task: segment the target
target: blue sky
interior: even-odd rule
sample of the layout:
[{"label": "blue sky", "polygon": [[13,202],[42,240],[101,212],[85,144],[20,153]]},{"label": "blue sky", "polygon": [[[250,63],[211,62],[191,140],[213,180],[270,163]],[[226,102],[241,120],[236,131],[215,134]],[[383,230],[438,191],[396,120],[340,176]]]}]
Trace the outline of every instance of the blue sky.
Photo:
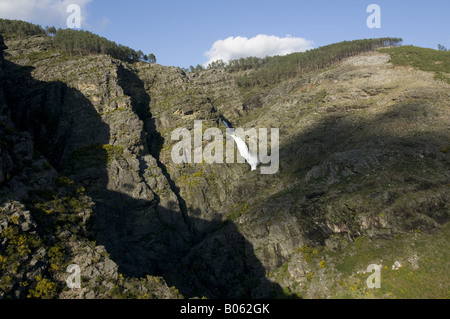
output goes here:
[{"label": "blue sky", "polygon": [[[434,48],[440,43],[450,48],[450,0],[432,0],[426,1],[406,0],[317,0],[313,1],[287,0],[268,1],[264,0],[230,0],[226,1],[202,0],[185,1],[181,0],[147,1],[141,0],[115,1],[107,0],[0,0],[0,17],[21,19],[43,25],[54,25],[58,27],[65,27],[64,22],[69,14],[62,10],[62,3],[81,3],[83,19],[82,28],[91,31],[114,41],[148,53],[155,53],[159,64],[185,67],[204,63],[209,60],[205,53],[212,48],[216,41],[234,37],[244,37],[249,39],[261,34],[283,38],[301,38],[311,47],[317,47],[345,40],[390,36],[403,38],[405,44]],[[369,29],[365,23],[369,15],[366,11],[367,6],[373,3],[381,7],[381,29]],[[25,9],[16,7],[20,5],[34,8],[25,13]],[[49,6],[48,10],[44,10],[43,5]]]}]

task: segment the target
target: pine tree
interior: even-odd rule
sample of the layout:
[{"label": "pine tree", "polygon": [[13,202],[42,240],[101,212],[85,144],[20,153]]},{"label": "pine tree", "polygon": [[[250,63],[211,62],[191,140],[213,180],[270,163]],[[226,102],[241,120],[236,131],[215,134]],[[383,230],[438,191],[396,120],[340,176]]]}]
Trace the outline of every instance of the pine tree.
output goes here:
[{"label": "pine tree", "polygon": [[55,27],[54,26],[50,27],[48,25],[45,29],[46,33],[51,36],[54,36],[55,35],[57,31]]},{"label": "pine tree", "polygon": [[148,56],[148,62],[151,63],[156,63],[157,60],[156,59],[155,55],[152,53],[151,52]]}]

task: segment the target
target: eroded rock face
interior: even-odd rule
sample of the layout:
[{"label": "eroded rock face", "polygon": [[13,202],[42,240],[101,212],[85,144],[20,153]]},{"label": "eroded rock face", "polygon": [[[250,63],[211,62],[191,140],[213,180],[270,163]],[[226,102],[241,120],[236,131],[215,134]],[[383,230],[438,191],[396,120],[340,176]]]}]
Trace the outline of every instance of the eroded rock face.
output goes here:
[{"label": "eroded rock face", "polygon": [[[122,286],[121,290],[134,291],[137,284],[142,287],[138,294],[166,298],[180,296],[177,291],[169,289],[162,278],[148,277],[147,281],[130,284],[130,280],[119,278],[119,263],[121,272],[143,276],[157,273],[158,265],[172,256],[169,252],[184,249],[189,238],[177,201],[155,158],[148,153],[144,124],[136,114],[130,97],[126,97],[117,79],[119,64],[105,57],[91,61],[87,60],[80,62],[84,67],[72,68],[75,61],[57,63],[53,60],[48,64],[37,66],[32,74],[23,67],[6,61],[7,77],[3,80],[1,99],[3,110],[1,128],[1,203],[9,200],[32,201],[32,214],[43,215],[36,227],[43,234],[38,244],[43,247],[42,254],[56,246],[65,252],[65,262],[78,264],[88,281],[82,292],[62,293],[62,298],[107,298],[121,292],[113,289]],[[52,269],[48,284],[52,289],[50,297],[54,297],[64,285],[66,275],[61,265],[52,264],[48,256],[40,273],[33,272],[26,281],[36,281],[32,288],[21,285],[22,278],[10,276],[18,271],[11,267],[6,294],[23,297],[40,283],[34,277],[48,275],[46,268]],[[3,240],[2,254],[6,252],[4,268],[13,260],[14,252],[7,250],[15,244],[15,237]],[[31,236],[29,225],[25,222],[15,236]],[[79,73],[77,78],[58,80],[74,70]],[[90,239],[96,239],[101,248],[89,244]],[[27,260],[23,259],[22,273],[28,269]],[[91,71],[96,68],[102,73],[92,77]],[[150,238],[147,246],[141,237]],[[68,224],[59,218],[72,220]],[[53,70],[42,70],[50,65]],[[109,254],[118,262],[113,262]]]}]

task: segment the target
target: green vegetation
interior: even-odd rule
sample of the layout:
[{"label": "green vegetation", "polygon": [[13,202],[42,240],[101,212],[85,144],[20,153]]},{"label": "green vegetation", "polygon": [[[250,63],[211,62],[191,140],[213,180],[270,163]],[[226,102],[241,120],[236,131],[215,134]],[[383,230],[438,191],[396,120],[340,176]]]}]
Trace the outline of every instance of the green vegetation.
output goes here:
[{"label": "green vegetation", "polygon": [[443,51],[450,51],[450,49],[447,49],[444,45],[440,44],[438,44],[438,50]]},{"label": "green vegetation", "polygon": [[404,46],[400,47],[379,49],[380,52],[389,54],[391,58],[390,62],[397,66],[411,66],[427,72],[434,72],[436,78],[450,83],[450,52],[441,50],[436,50],[411,46]]},{"label": "green vegetation", "polygon": [[57,31],[55,27],[54,26],[50,27],[48,25],[45,29],[46,33],[51,36],[56,34]]},{"label": "green vegetation", "polygon": [[[284,56],[277,56],[261,58],[255,57],[242,58],[230,61],[226,63],[222,60],[214,61],[208,65],[206,69],[225,69],[230,72],[244,71],[252,69],[259,70],[256,74],[246,77],[245,76],[238,80],[238,84],[242,87],[249,87],[259,85],[263,86],[272,84],[312,71],[323,68],[347,58],[355,55],[382,47],[399,45],[403,40],[399,38],[381,38],[379,39],[370,39],[350,41],[346,41],[322,47],[304,52],[294,53]],[[205,69],[199,65],[196,67],[191,66],[190,69],[184,71],[197,72]]]},{"label": "green vegetation", "polygon": [[72,153],[71,155],[64,165],[69,171],[74,172],[80,171],[90,167],[100,167],[105,166],[109,163],[123,155],[123,147],[110,145],[93,144],[82,148]]},{"label": "green vegetation", "polygon": [[62,244],[59,244],[52,247],[48,250],[48,255],[50,259],[49,261],[50,265],[50,268],[55,271],[57,271],[61,269],[65,261],[65,257],[66,253],[65,248]]},{"label": "green vegetation", "polygon": [[143,60],[148,62],[151,63],[156,63],[157,61],[156,56],[152,53],[148,54],[150,55],[143,55]]},{"label": "green vegetation", "polygon": [[42,210],[47,215],[55,214],[56,218],[56,223],[63,224],[69,222],[74,222],[78,219],[76,214],[82,212],[89,207],[83,200],[77,197],[71,196],[67,196],[60,198],[58,197],[50,201],[40,204],[36,204],[35,207]]},{"label": "green vegetation", "polygon": [[[243,58],[232,60],[226,63],[222,60],[213,61],[208,65],[206,69],[225,69],[230,72],[243,71],[251,69],[256,69],[264,66],[268,64],[273,57],[257,58],[259,57],[246,57],[248,58]],[[196,67],[193,70],[191,66],[191,71],[198,71]],[[202,66],[200,70],[204,70]]]},{"label": "green vegetation", "polygon": [[[346,243],[344,248],[332,252],[325,247],[315,247],[303,246],[296,250],[295,254],[301,254],[304,262],[304,276],[301,284],[296,283],[283,287],[291,294],[306,297],[324,298],[331,295],[335,298],[390,298],[413,299],[448,299],[450,295],[447,283],[447,263],[449,256],[448,244],[450,225],[448,222],[439,230],[431,234],[423,233],[418,231],[397,235],[392,239],[383,239],[371,240],[365,236],[356,238],[351,244],[338,235]],[[370,264],[381,264],[381,289],[368,289],[366,282],[371,273],[365,272]],[[290,260],[273,272],[268,273],[270,277],[281,283],[287,278],[291,278],[287,271]],[[315,287],[314,296],[308,295],[310,285]],[[400,266],[395,268],[393,266],[397,261]]]},{"label": "green vegetation", "polygon": [[129,62],[137,62],[142,60],[149,61],[153,63],[156,62],[156,58],[153,54],[145,55],[140,51],[136,51],[126,46],[121,45],[92,33],[88,31],[81,31],[69,29],[58,29],[53,39],[53,45],[58,49],[70,54],[84,55],[95,54],[106,54],[118,59]]},{"label": "green vegetation", "polygon": [[[192,64],[189,68],[182,68],[182,70],[186,73],[190,73],[199,72],[205,70],[205,69],[202,65],[198,64],[194,67]],[[210,65],[206,68],[208,69],[212,69],[214,67],[210,67]]]},{"label": "green vegetation", "polygon": [[[34,183],[38,176],[31,175],[24,215],[32,217],[30,222],[10,210],[4,219],[9,223],[0,235],[0,292],[7,297],[53,298],[63,289],[62,274],[69,261],[86,261],[92,268],[103,261],[95,242],[91,244],[98,231],[114,236],[107,227],[96,227],[96,221],[115,231],[128,207],[117,204],[112,192],[105,185],[106,177],[114,178],[110,163],[117,160],[126,171],[146,181],[158,200],[179,198],[177,204],[194,228],[198,220],[227,202],[233,205],[220,209],[226,221],[206,221],[207,235],[217,233],[211,229],[235,223],[238,231],[249,238],[257,256],[253,259],[252,248],[241,255],[238,247],[235,254],[228,254],[227,249],[236,242],[233,236],[223,242],[214,235],[212,245],[199,246],[189,255],[204,258],[192,263],[193,279],[207,278],[202,263],[222,267],[220,256],[236,258],[238,267],[247,267],[258,258],[270,266],[269,277],[283,285],[285,295],[313,297],[448,297],[445,263],[448,259],[448,228],[445,236],[424,235],[435,216],[444,216],[447,203],[435,189],[447,184],[441,167],[430,170],[431,165],[439,165],[449,149],[445,138],[421,147],[427,140],[418,136],[401,138],[414,130],[414,121],[434,116],[433,99],[421,98],[397,103],[387,112],[377,110],[346,115],[355,106],[378,105],[377,93],[391,90],[381,77],[360,88],[376,94],[349,95],[347,89],[355,83],[336,88],[327,87],[339,72],[345,79],[347,70],[355,71],[353,67],[332,67],[321,77],[316,77],[323,69],[348,57],[386,45],[398,44],[398,38],[346,42],[284,57],[238,59],[226,65],[220,60],[209,68],[227,68],[229,72],[250,70],[245,77],[240,73],[233,74],[222,89],[234,92],[218,92],[215,87],[201,88],[194,80],[187,84],[177,81],[180,73],[165,75],[166,68],[136,68],[145,78],[143,84],[126,75],[119,75],[118,82],[130,80],[130,89],[120,83],[91,91],[101,104],[120,87],[129,92],[117,94],[101,118],[114,127],[112,135],[126,134],[128,127],[118,125],[132,112],[129,100],[137,103],[141,92],[151,90],[154,117],[166,120],[157,124],[159,131],[166,139],[165,147],[141,163],[144,153],[134,156],[120,146],[84,143],[79,139],[71,140],[71,145],[85,146],[72,153],[62,167],[54,165],[60,175],[51,183],[56,174],[52,171],[45,183]],[[181,169],[169,163],[171,129],[195,118],[204,118],[213,128],[215,116],[209,113],[216,94],[227,103],[228,99],[236,97],[230,108],[243,107],[255,126],[267,121],[272,126],[287,127],[282,152],[293,155],[283,160],[282,180],[256,193],[249,192],[248,185],[270,185],[272,179],[248,175],[237,182],[241,169],[211,167],[207,165],[184,165]],[[76,55],[106,53],[128,61],[147,60],[156,61],[155,57],[123,47],[88,32],[47,28],[46,42],[58,45],[58,51],[49,46],[48,51],[21,53],[21,63],[27,56],[33,64],[63,51]],[[82,277],[98,297],[127,298],[150,298],[163,296],[165,283],[159,277],[126,278],[109,265],[98,265],[94,286],[92,277]],[[178,224],[152,218],[154,231],[133,242],[129,252],[134,253],[134,245],[142,245],[152,259],[153,242],[163,246],[178,229]],[[81,89],[85,94],[103,72],[103,57],[91,56],[58,68],[64,70],[71,69],[90,74],[94,80]],[[409,64],[445,76],[448,72],[448,60],[423,61],[414,54],[399,55]],[[383,263],[382,290],[368,290],[365,285],[366,274],[361,273],[372,263]],[[43,165],[38,154],[31,160],[30,153],[17,146],[18,161],[11,159],[27,177],[25,167],[38,172]],[[288,80],[267,95],[258,112],[251,112],[253,105],[246,99],[239,100],[239,93],[250,95],[278,85],[282,80]],[[242,285],[231,284],[242,296],[260,276],[255,268],[255,278],[245,278],[248,270],[241,268],[236,273]],[[51,130],[59,121],[51,115],[42,117],[42,128]],[[399,131],[406,120],[412,128],[400,137],[390,133],[390,125]],[[4,137],[0,145],[12,153],[16,140]],[[264,236],[264,228],[281,246],[272,248]],[[395,237],[403,228],[400,218],[410,223],[411,232]],[[44,79],[49,69],[40,62],[35,73]],[[14,129],[0,122],[0,134],[13,135]],[[393,94],[383,96],[389,105],[403,88],[400,84]],[[228,184],[219,184],[221,179],[236,183],[236,191],[229,193]],[[174,268],[168,258],[168,273],[184,265],[174,259]],[[227,83],[238,76],[241,93]],[[104,205],[107,219],[94,212],[96,202],[101,213]],[[379,155],[375,140],[385,140]],[[81,171],[95,167],[102,167],[102,175],[95,171]],[[398,260],[403,267],[397,270],[390,268]],[[188,240],[179,251],[191,250]],[[70,83],[83,85],[87,80],[78,75],[81,81]],[[144,141],[121,144],[142,146]],[[139,159],[139,168],[127,159]],[[130,210],[135,211],[134,199],[130,198]],[[128,140],[133,142],[142,137],[132,135]],[[172,255],[171,245],[162,247]],[[152,215],[151,206],[142,216]],[[130,221],[130,231],[135,222],[140,223],[140,219]],[[239,116],[239,124],[250,123]],[[93,197],[84,196],[87,187]],[[41,43],[38,35],[32,42]],[[210,201],[208,194],[218,195]],[[171,295],[180,293],[174,287]],[[199,297],[205,292],[199,288]]]},{"label": "green vegetation", "polygon": [[[31,198],[21,210],[27,209],[26,214],[30,214],[32,222],[23,223],[28,219],[17,213],[5,215],[0,209],[0,214],[7,219],[7,227],[0,230],[0,277],[0,291],[8,298],[14,295],[19,291],[22,297],[48,299],[57,297],[63,287],[57,284],[59,275],[65,270],[70,252],[61,236],[62,232],[68,232],[74,236],[82,235],[86,231],[84,218],[92,208],[92,204],[89,198],[85,196],[85,190],[66,177],[62,176],[54,180],[56,188],[52,192],[42,191],[49,199],[36,195],[42,193],[37,191],[30,194]],[[23,277],[27,265],[33,260],[40,263],[39,270],[31,276]],[[24,225],[28,225],[29,230],[24,229]]]},{"label": "green vegetation", "polygon": [[[365,293],[376,297],[411,298],[448,298],[450,292],[445,284],[447,276],[448,246],[449,224],[445,224],[441,230],[433,234],[426,234],[418,232],[402,235],[397,235],[395,239],[372,241],[364,237],[357,239],[354,244],[347,247],[343,252],[330,254],[337,260],[336,268],[346,276],[350,276],[359,269],[364,270],[370,264],[382,260],[381,288],[367,293],[364,282],[369,274],[364,274],[358,284],[357,294]],[[392,265],[399,260],[402,266],[397,270],[393,270]]]},{"label": "green vegetation", "polygon": [[48,279],[44,278],[43,279],[41,275],[37,275],[35,279],[36,279],[36,283],[35,285],[29,292],[28,298],[45,299],[50,299],[55,297],[57,293],[57,284]]},{"label": "green vegetation", "polygon": [[37,25],[23,21],[18,20],[14,20],[0,19],[0,33],[7,37],[23,36],[44,35],[46,34],[43,28]]},{"label": "green vegetation", "polygon": [[105,38],[99,36],[88,31],[81,31],[69,29],[58,29],[53,39],[53,43],[56,48],[70,54],[84,55],[95,54],[106,54],[118,59],[130,62],[137,62],[140,58],[135,50],[125,46],[118,45],[114,42],[110,41]]},{"label": "green vegetation", "polygon": [[[17,20],[0,19],[0,33],[6,37],[29,36],[43,36],[52,37],[52,44],[54,48],[70,55],[106,54],[118,59],[128,62],[132,62],[145,61],[151,63],[156,63],[156,58],[153,53],[145,54],[141,51],[136,51],[126,46],[115,43],[88,31],[68,29],[60,29],[56,30],[56,28],[47,26],[44,30],[41,26],[23,21]],[[45,52],[41,53],[37,51],[37,56],[28,56],[33,61],[37,58],[42,61],[40,54],[48,54]]]},{"label": "green vegetation", "polygon": [[28,53],[28,57],[30,60],[31,64],[35,64],[37,62],[47,59],[51,58],[54,53],[49,51],[37,51],[29,54]]},{"label": "green vegetation", "polygon": [[2,244],[0,247],[0,292],[6,292],[11,291],[16,283],[15,279],[21,270],[22,263],[29,261],[31,254],[44,245],[41,240],[37,235],[33,235],[23,232],[18,224],[19,224],[19,216],[15,215],[11,215],[9,218],[9,225],[0,232],[0,241]]},{"label": "green vegetation", "polygon": [[245,75],[237,80],[237,84],[242,88],[249,88],[257,86],[266,87],[278,83],[283,80],[301,76],[303,74],[325,68],[346,58],[365,52],[374,50],[381,47],[399,45],[403,39],[395,38],[381,38],[379,39],[370,39],[350,41],[346,41],[322,47],[302,53],[295,53],[284,56],[277,56],[263,59],[251,58],[230,62],[227,68],[230,71],[243,70],[256,67],[256,71],[250,75]]},{"label": "green vegetation", "polygon": [[239,204],[234,205],[236,206],[231,206],[230,208],[231,212],[228,216],[227,214],[226,220],[232,222],[236,221],[237,219],[243,215],[248,212],[248,204],[242,205],[244,206],[239,206]]},{"label": "green vegetation", "polygon": [[[10,225],[0,234],[0,238],[6,242],[6,244],[2,250],[3,260],[5,262],[0,264],[0,269],[4,269],[8,264],[12,265],[15,261],[19,260],[23,256],[27,256],[34,249],[38,248],[42,244],[39,238],[31,235],[26,234],[20,231],[16,225]],[[15,224],[13,218],[12,220],[13,224]]]},{"label": "green vegetation", "polygon": [[218,61],[214,61],[210,63],[207,67],[207,69],[222,69],[226,67],[226,63],[222,60],[216,60]]},{"label": "green vegetation", "polygon": [[270,61],[274,59],[274,57],[257,58],[258,57],[250,57],[246,58],[242,58],[234,60],[231,60],[226,66],[226,70],[230,72],[240,71],[244,71],[246,70],[259,68],[264,66],[272,62]]},{"label": "green vegetation", "polygon": [[123,147],[121,146],[115,146],[107,144],[108,145],[103,145],[101,146],[102,150],[106,151],[107,155],[107,159],[108,163],[111,163],[113,160],[118,158],[123,155]]},{"label": "green vegetation", "polygon": [[[318,258],[320,254],[327,250],[326,247],[320,247],[316,248],[305,245],[295,250],[295,253],[301,253],[303,258],[306,262],[311,262],[314,258]],[[324,261],[321,261],[321,263],[323,262],[324,264]],[[325,267],[320,267],[323,268]]]},{"label": "green vegetation", "polygon": [[[122,274],[119,274],[119,278],[113,283],[115,284],[113,288],[106,292],[107,298],[118,299],[155,299],[159,292],[160,294],[164,283],[157,277],[152,276],[148,275],[144,278],[137,278],[127,277]],[[173,299],[184,299],[183,295],[175,287],[171,287],[167,289],[169,290]],[[99,291],[105,288],[98,284],[94,289],[99,290]]]}]

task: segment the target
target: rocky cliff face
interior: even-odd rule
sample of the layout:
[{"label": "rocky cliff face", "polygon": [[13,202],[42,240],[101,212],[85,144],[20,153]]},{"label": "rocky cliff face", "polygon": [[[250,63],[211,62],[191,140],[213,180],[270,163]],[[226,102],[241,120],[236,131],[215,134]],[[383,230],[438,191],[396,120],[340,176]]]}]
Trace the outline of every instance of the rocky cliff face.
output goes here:
[{"label": "rocky cliff face", "polygon": [[[133,109],[131,98],[126,96],[117,81],[117,74],[122,65],[105,57],[67,62],[63,56],[55,55],[50,58],[60,62],[44,64],[45,71],[38,64],[32,68],[8,61],[4,66],[5,116],[2,122],[2,192],[2,238],[4,247],[2,265],[4,284],[2,291],[3,296],[33,297],[56,297],[117,297],[124,293],[142,297],[176,298],[180,294],[174,289],[169,289],[161,278],[142,275],[142,279],[124,280],[122,273],[128,271],[125,265],[119,272],[118,261],[128,258],[131,250],[130,266],[139,255],[138,249],[146,249],[139,245],[128,246],[129,241],[135,240],[154,232],[166,234],[160,241],[169,242],[169,246],[159,250],[154,240],[156,253],[141,253],[143,260],[129,271],[144,273],[138,266],[147,261],[146,275],[156,273],[150,260],[159,258],[167,248],[177,250],[188,240],[182,218],[167,229],[158,215],[164,210],[158,204],[177,201],[154,158],[148,154],[144,125]],[[64,291],[65,267],[71,263],[81,266],[84,281],[82,290]],[[14,251],[15,240],[31,237],[23,251]],[[23,219],[29,224],[33,216],[38,216],[39,223],[32,223],[32,233],[18,224]],[[152,172],[161,179],[145,180]],[[18,267],[13,263],[17,253],[21,256]],[[169,213],[175,216],[182,213],[175,208]],[[31,266],[37,263],[40,268],[37,272]],[[26,204],[31,213],[15,200]],[[77,68],[76,63],[84,64],[86,68]],[[97,246],[89,241],[97,240]],[[13,223],[17,214],[18,223]],[[57,256],[58,262],[52,262]]]},{"label": "rocky cliff face", "polygon": [[[448,233],[448,151],[449,95],[448,84],[437,81],[430,74],[413,69],[392,67],[387,55],[374,52],[351,58],[336,66],[293,80],[285,81],[263,92],[245,92],[234,83],[238,74],[216,69],[188,74],[177,68],[142,63],[128,64],[103,55],[72,57],[51,49],[45,36],[8,40],[7,59],[1,64],[0,115],[0,240],[1,297],[14,297],[109,298],[118,296],[167,298],[186,297],[259,297],[280,296],[325,297],[369,293],[354,274],[372,263],[413,260],[410,264],[418,274],[428,268],[421,266],[429,257],[422,248],[397,249],[409,241],[423,242],[429,252],[440,247],[441,237]],[[280,128],[280,171],[273,176],[250,172],[247,164],[175,164],[171,159],[171,133],[178,127],[193,128],[194,120],[203,120],[203,126],[224,128],[220,120],[222,114],[237,127]],[[68,264],[78,264],[82,272],[82,289],[64,290]],[[390,248],[373,255],[371,243]]]}]

